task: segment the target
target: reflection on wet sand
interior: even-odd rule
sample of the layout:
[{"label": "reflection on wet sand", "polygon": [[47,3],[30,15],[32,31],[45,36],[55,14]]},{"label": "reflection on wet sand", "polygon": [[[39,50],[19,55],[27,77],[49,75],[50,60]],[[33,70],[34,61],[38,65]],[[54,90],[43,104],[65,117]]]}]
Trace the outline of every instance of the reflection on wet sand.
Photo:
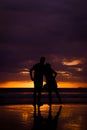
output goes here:
[{"label": "reflection on wet sand", "polygon": [[34,121],[33,130],[40,130],[38,129],[42,130],[47,129],[45,130],[49,129],[52,130],[56,130],[58,124],[58,120],[62,107],[63,106],[59,106],[58,110],[55,117],[53,119],[52,114],[52,108],[50,104],[49,109],[48,117],[46,118],[41,115],[40,107],[38,110],[38,113],[36,113],[36,105],[34,108]]},{"label": "reflection on wet sand", "polygon": [[43,130],[47,129],[58,130],[87,130],[87,104],[66,104],[62,105],[62,106],[57,104],[53,104],[50,106],[47,104],[45,104],[38,109],[38,106],[36,106],[36,108],[32,105],[12,105],[0,106],[0,130],[40,130],[38,129]]}]

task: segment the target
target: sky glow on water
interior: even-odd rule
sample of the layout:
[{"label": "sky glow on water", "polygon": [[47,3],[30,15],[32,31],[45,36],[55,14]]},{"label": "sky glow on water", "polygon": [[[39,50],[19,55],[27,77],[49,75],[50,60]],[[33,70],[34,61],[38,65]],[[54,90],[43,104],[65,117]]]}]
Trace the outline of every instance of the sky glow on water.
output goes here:
[{"label": "sky glow on water", "polygon": [[[62,129],[63,130],[82,130],[82,129],[86,130],[87,128],[86,121],[87,123],[87,105],[81,104],[77,105],[71,104],[73,105],[66,104],[61,106],[56,104],[52,105],[51,108],[51,112],[49,105],[45,104],[44,105],[40,107],[40,114],[38,114],[38,109],[36,105],[36,115],[35,117],[34,111],[34,107],[31,105],[14,105],[0,106],[0,129],[4,129],[3,130],[7,129],[12,130],[12,129],[17,130],[19,129],[24,130],[32,130],[32,128],[35,129],[34,127],[41,122],[42,126],[38,126],[38,128],[41,127],[45,128],[44,129],[52,127],[51,125],[54,124],[54,128],[58,130]],[[36,119],[37,123],[38,124],[33,124],[36,122],[34,122]],[[39,119],[40,117],[40,121]],[[50,127],[49,125],[50,123]],[[49,117],[51,118],[48,118]]]}]

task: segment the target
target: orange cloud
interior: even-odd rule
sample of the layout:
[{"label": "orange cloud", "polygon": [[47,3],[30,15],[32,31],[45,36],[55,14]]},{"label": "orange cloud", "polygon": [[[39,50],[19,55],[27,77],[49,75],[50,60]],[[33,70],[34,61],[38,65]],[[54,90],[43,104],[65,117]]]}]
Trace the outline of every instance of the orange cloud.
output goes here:
[{"label": "orange cloud", "polygon": [[62,76],[69,77],[73,76],[72,75],[70,72],[64,71],[57,71],[58,74]]},{"label": "orange cloud", "polygon": [[25,68],[23,71],[19,72],[21,74],[29,74],[29,69]]},{"label": "orange cloud", "polygon": [[65,65],[70,66],[74,65],[83,64],[84,60],[82,59],[77,59],[71,60],[63,59],[62,64]]},{"label": "orange cloud", "polygon": [[75,70],[79,72],[83,71],[83,69],[81,68],[74,68]]}]

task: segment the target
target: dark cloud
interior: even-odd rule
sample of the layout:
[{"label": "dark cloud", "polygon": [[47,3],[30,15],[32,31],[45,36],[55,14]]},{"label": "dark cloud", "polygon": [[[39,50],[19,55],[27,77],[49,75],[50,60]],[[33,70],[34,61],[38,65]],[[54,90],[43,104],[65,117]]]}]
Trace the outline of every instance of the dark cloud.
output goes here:
[{"label": "dark cloud", "polygon": [[[7,72],[14,73],[19,72],[21,67],[21,69],[29,67],[29,68],[38,60],[40,56],[44,55],[46,56],[48,61],[50,61],[57,70],[71,72],[74,76],[83,77],[87,82],[86,76],[87,72],[86,61],[82,66],[82,68],[84,68],[82,72],[78,72],[74,69],[72,69],[69,67],[63,65],[62,62],[63,58],[69,59],[78,58],[76,59],[83,58],[87,59],[87,52],[86,54],[87,46],[86,44],[87,40],[87,9],[86,4],[87,6],[87,2],[86,0],[80,1],[82,0],[58,0],[60,1],[52,0],[43,0],[45,1],[37,0],[38,1],[32,0],[20,0],[22,1],[16,0],[2,0],[4,1],[0,1],[0,51],[0,72]],[[54,55],[58,58],[58,62],[53,62],[52,59],[52,55]],[[79,68],[79,65],[75,66]],[[32,63],[29,61],[33,61]],[[7,75],[6,73],[5,78]],[[4,73],[3,76],[4,78]]]}]

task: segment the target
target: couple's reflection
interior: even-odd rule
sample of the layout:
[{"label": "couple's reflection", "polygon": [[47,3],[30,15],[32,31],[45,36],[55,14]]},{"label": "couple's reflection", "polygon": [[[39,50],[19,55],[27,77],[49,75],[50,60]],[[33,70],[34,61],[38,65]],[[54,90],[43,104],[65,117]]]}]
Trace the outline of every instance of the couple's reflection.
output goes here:
[{"label": "couple's reflection", "polygon": [[52,116],[52,107],[50,104],[49,109],[49,111],[48,116],[49,117],[45,118],[41,115],[41,113],[40,109],[38,109],[38,113],[36,113],[36,107],[34,107],[34,119],[33,130],[40,130],[38,129],[44,130],[45,129],[56,130],[58,123],[59,116],[61,112],[62,106],[58,106],[58,110],[55,116],[56,117]]}]

